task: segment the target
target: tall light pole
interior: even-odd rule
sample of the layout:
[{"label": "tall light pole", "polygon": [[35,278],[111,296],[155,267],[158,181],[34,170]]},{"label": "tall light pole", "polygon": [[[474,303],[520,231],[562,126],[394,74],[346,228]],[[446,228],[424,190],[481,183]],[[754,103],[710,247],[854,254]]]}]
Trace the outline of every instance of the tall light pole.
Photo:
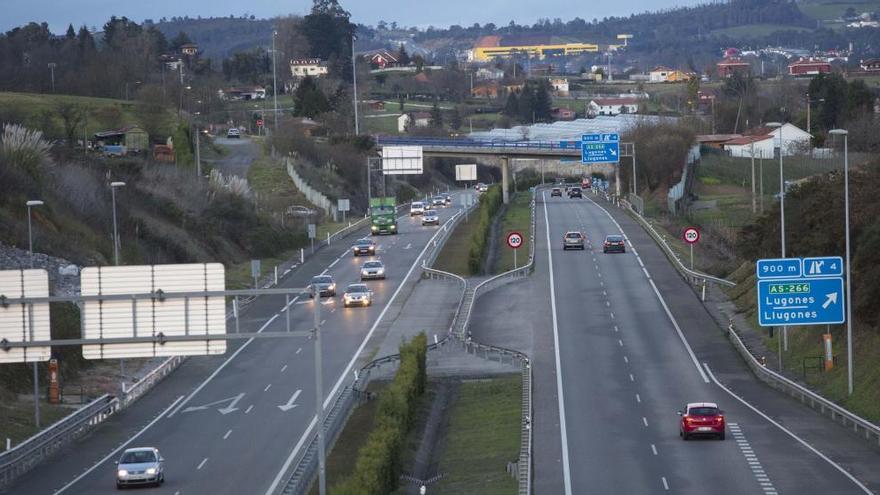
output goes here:
[{"label": "tall light pole", "polygon": [[54,94],[55,91],[55,82],[54,71],[57,66],[57,64],[53,62],[48,63],[48,65],[50,71],[51,83],[51,89]]},{"label": "tall light pole", "polygon": [[274,122],[273,133],[277,131],[278,126],[278,122],[277,89],[276,66],[276,57],[275,40],[277,35],[277,31],[273,31],[272,40],[272,54],[273,76],[273,95],[274,117]]},{"label": "tall light pole", "polygon": [[[30,268],[34,269],[33,237],[32,234],[32,215],[31,211],[33,207],[43,206],[44,202],[40,200],[30,200],[26,202],[28,219],[28,234],[30,262]],[[35,419],[36,428],[40,428],[39,390],[38,362],[33,362],[33,369],[34,397]]]},{"label": "tall light pole", "polygon": [[757,213],[756,195],[755,172],[754,136],[750,136],[750,143],[751,173],[752,206],[752,210],[753,214]]},{"label": "tall light pole", "polygon": [[[784,124],[776,122],[771,122],[766,124],[767,127],[779,129],[779,177],[780,183],[779,187],[780,203],[781,257],[786,258],[785,227],[785,210],[784,206],[786,193],[784,183],[783,161],[784,151],[783,128]],[[782,326],[782,342],[784,351],[788,351],[787,326]],[[780,356],[780,371],[782,368],[781,354]]]},{"label": "tall light pole", "polygon": [[[117,187],[124,187],[127,183],[118,181],[110,182],[112,202],[113,235],[114,249],[114,263],[117,267],[119,264],[119,240],[117,226],[117,221],[115,192]],[[124,383],[125,370],[124,365],[124,359],[120,358],[120,374]]]},{"label": "tall light pole", "polygon": [[847,329],[847,358],[848,394],[852,396],[853,390],[853,346],[852,331],[851,276],[850,251],[849,198],[848,161],[848,131],[843,129],[834,129],[828,132],[833,135],[842,135],[844,140],[844,174],[845,196],[845,242],[846,282],[846,307],[847,315],[846,319]]},{"label": "tall light pole", "polygon": [[354,116],[354,123],[355,135],[359,135],[358,109],[357,94],[357,84],[356,63],[356,59],[354,51],[354,43],[357,39],[356,35],[352,32],[351,41],[352,72],[353,74],[353,94]]}]

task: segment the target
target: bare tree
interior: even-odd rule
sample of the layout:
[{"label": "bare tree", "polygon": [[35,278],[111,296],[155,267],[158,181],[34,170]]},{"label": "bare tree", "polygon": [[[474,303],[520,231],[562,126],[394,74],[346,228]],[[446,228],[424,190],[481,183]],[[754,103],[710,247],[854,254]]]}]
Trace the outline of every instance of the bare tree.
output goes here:
[{"label": "bare tree", "polygon": [[80,126],[84,121],[86,116],[86,109],[80,104],[60,99],[54,101],[54,110],[62,121],[64,137],[66,141],[65,147],[73,148],[76,138],[79,134],[78,130]]}]

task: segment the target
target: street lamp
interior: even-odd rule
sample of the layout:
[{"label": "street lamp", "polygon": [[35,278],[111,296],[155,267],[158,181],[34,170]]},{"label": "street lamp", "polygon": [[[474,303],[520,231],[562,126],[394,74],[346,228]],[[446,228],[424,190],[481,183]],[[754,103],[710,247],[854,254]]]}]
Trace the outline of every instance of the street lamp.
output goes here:
[{"label": "street lamp", "polygon": [[55,79],[54,74],[56,66],[57,68],[57,63],[51,62],[47,64],[50,71],[51,83],[51,89],[54,94],[55,91]]},{"label": "street lamp", "polygon": [[[30,263],[30,268],[33,270],[34,266],[33,241],[32,236],[32,216],[31,208],[39,206],[43,206],[44,202],[40,200],[30,200],[25,203],[28,211],[28,232]],[[33,369],[34,395],[35,419],[36,428],[40,428],[39,395],[39,379],[37,362],[33,362]]]},{"label": "street lamp", "polygon": [[[784,258],[786,257],[784,204],[785,200],[785,194],[783,166],[784,147],[783,134],[783,128],[784,124],[776,122],[771,122],[766,124],[767,127],[779,129],[779,169],[780,173],[779,177],[780,181],[780,214],[781,248],[781,257]],[[782,326],[782,337],[783,349],[788,352],[787,326]],[[782,369],[782,357],[780,352],[780,372]]]},{"label": "street lamp", "polygon": [[852,396],[853,390],[853,350],[852,334],[851,283],[850,258],[850,238],[849,215],[849,191],[848,168],[848,131],[843,129],[833,129],[828,132],[832,135],[842,135],[844,140],[844,174],[845,196],[845,242],[846,280],[847,340],[848,394]]},{"label": "street lamp", "polygon": [[353,83],[353,94],[354,116],[354,123],[355,135],[359,135],[358,111],[357,98],[357,88],[356,59],[354,51],[354,43],[357,39],[356,35],[352,32],[351,39],[351,53],[352,61]]},{"label": "street lamp", "polygon": [[117,226],[117,221],[115,192],[117,187],[124,187],[127,183],[117,181],[110,183],[111,190],[112,204],[113,231],[114,245],[114,263],[117,267],[119,264],[119,240]]},{"label": "street lamp", "polygon": [[277,94],[276,67],[276,55],[275,42],[278,32],[273,30],[272,41],[272,54],[273,76],[273,100],[274,112],[274,125],[273,132],[277,132],[278,126],[277,117],[278,117]]}]

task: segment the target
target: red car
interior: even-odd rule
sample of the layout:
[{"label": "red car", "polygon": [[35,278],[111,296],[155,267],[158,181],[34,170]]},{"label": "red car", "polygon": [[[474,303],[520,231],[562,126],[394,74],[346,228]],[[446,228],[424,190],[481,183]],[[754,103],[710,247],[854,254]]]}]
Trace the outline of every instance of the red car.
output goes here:
[{"label": "red car", "polygon": [[725,440],[725,421],[724,412],[718,408],[717,404],[708,402],[702,402],[700,403],[688,403],[684,411],[677,412],[681,416],[680,425],[680,435],[683,440],[688,440],[695,435],[709,435],[716,436],[721,440]]}]

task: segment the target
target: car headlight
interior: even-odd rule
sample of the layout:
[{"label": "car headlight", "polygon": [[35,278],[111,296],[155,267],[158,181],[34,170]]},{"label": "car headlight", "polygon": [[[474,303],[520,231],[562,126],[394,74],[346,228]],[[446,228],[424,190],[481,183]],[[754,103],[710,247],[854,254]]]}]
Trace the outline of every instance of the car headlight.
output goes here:
[{"label": "car headlight", "polygon": [[156,474],[157,470],[156,468],[150,468],[146,469],[146,474],[151,475],[152,475]]},{"label": "car headlight", "polygon": [[120,469],[119,471],[118,469],[118,477],[120,477],[120,478],[128,476],[128,471],[124,469]]},{"label": "car headlight", "polygon": [[384,270],[385,269],[381,268],[377,270],[377,274],[381,275],[384,274]]},{"label": "car headlight", "polygon": [[366,276],[367,274],[368,276],[368,272],[367,270],[363,270],[362,269],[361,274]]},{"label": "car headlight", "polygon": [[396,225],[392,225],[391,228],[392,230],[396,230]]},{"label": "car headlight", "polygon": [[371,228],[372,231],[377,231],[379,229],[378,226],[374,225]]},{"label": "car headlight", "polygon": [[369,250],[372,251],[376,250],[375,249],[375,246],[369,246]]},{"label": "car headlight", "polygon": [[328,290],[332,290],[331,291],[336,289],[336,285],[335,283],[328,285]]}]

